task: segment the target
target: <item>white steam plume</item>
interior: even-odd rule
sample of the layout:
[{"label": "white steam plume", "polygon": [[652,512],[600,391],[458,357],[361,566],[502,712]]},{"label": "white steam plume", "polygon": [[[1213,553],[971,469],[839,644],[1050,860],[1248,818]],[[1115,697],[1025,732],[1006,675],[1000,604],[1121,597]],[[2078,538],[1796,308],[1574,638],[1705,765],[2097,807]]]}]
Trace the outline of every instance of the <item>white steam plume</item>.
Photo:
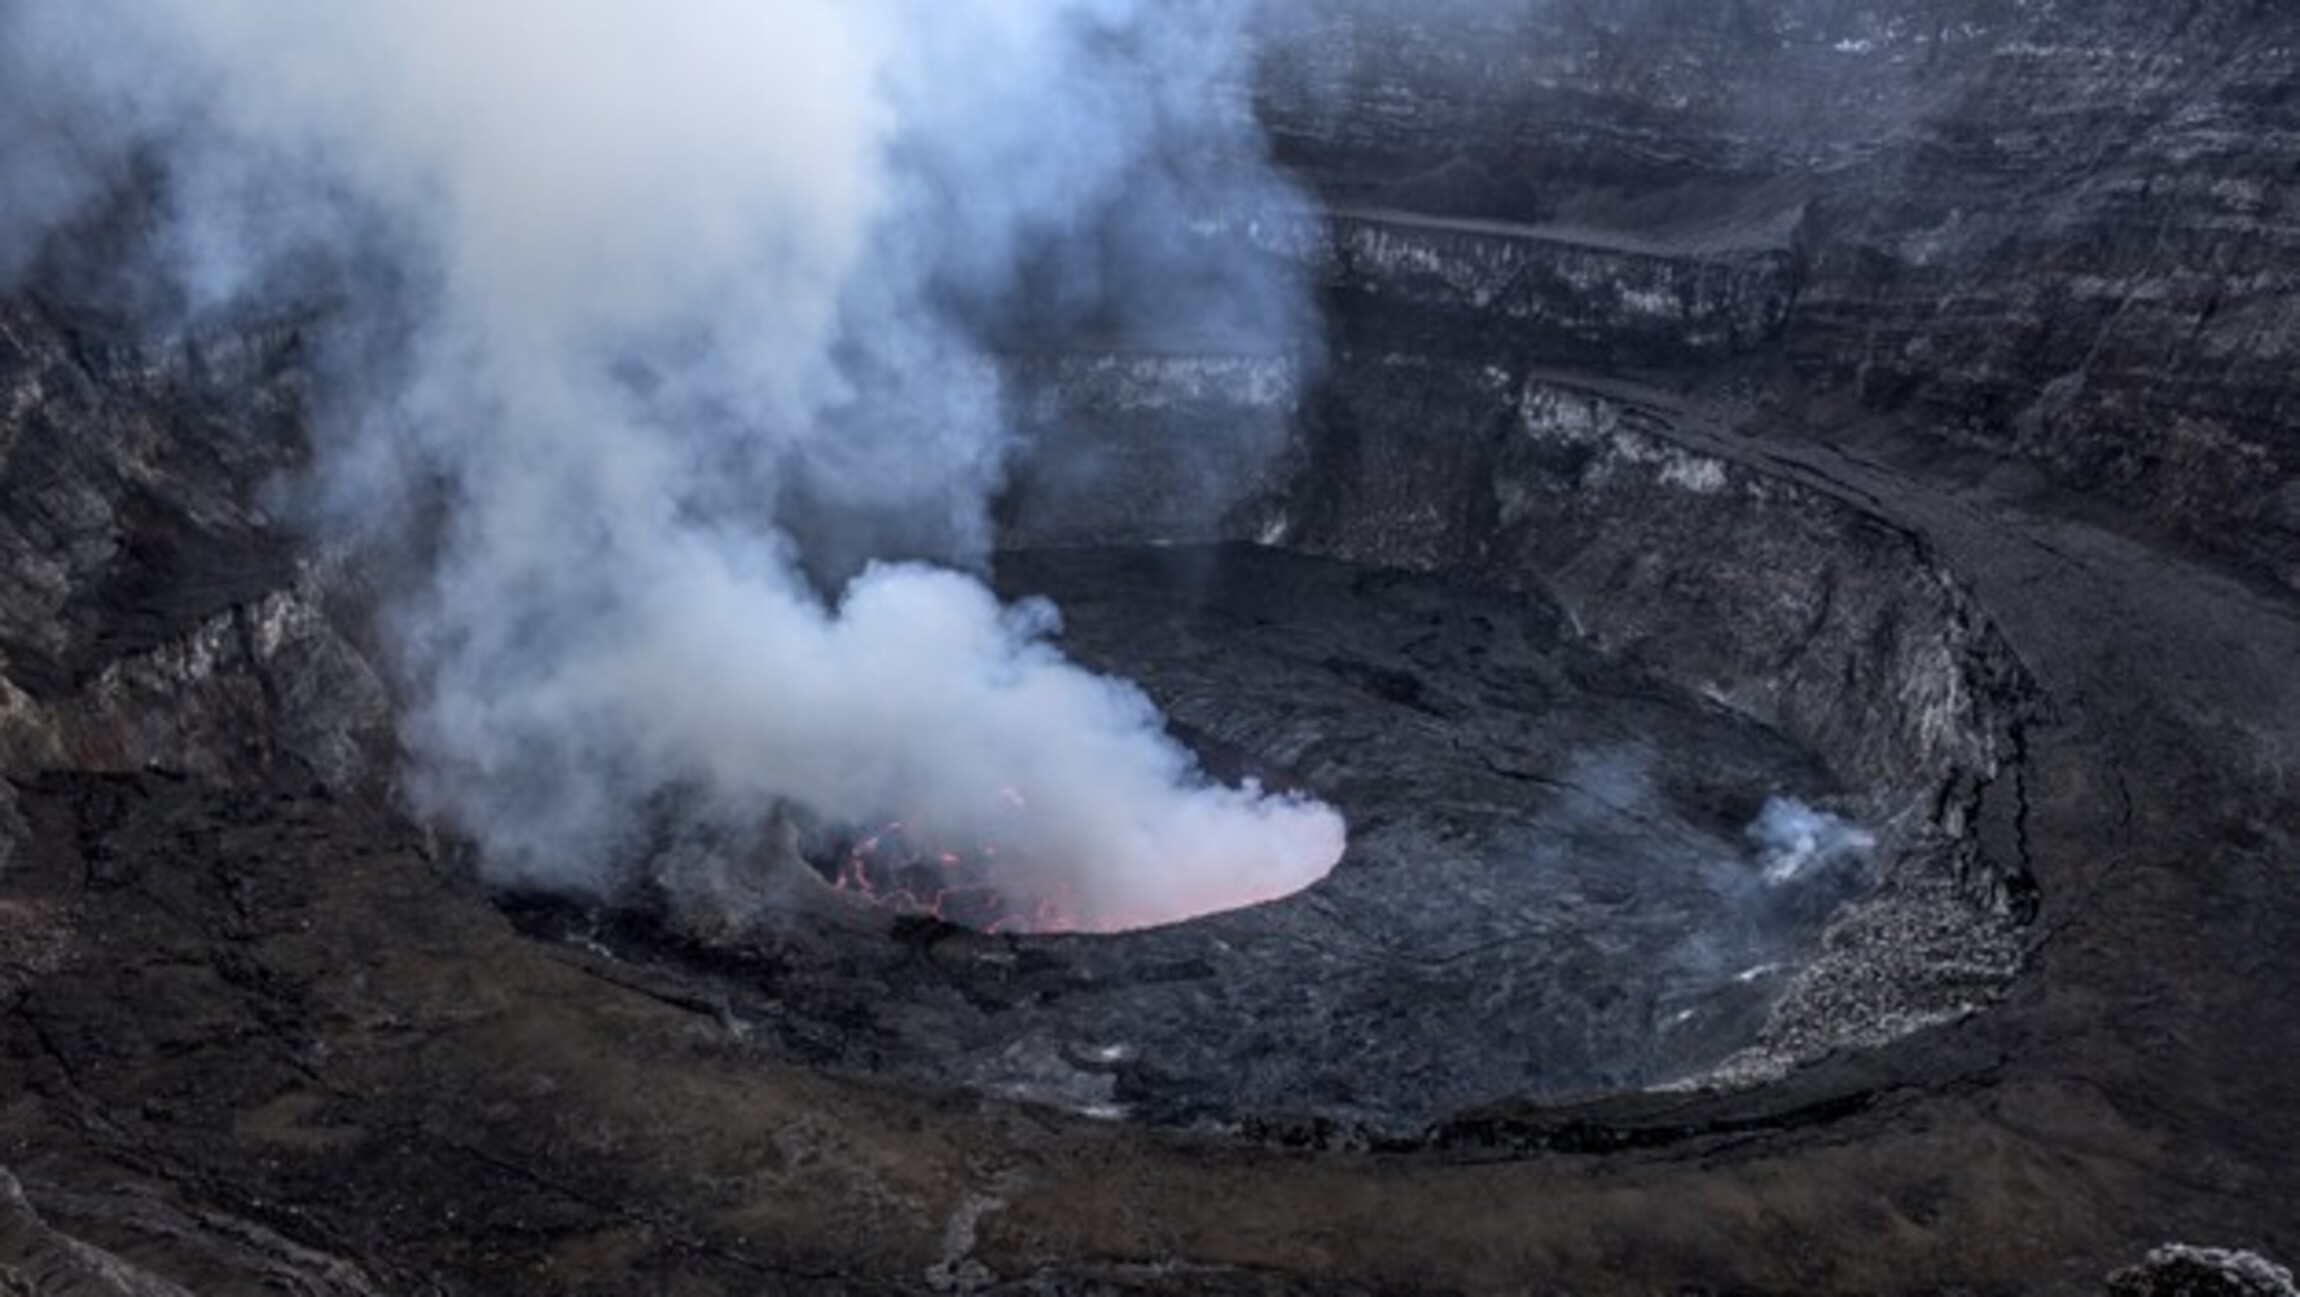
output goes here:
[{"label": "white steam plume", "polygon": [[[1207,786],[1138,691],[1067,665],[1047,643],[1050,609],[1001,607],[963,568],[983,562],[1010,444],[998,377],[979,340],[1024,309],[1052,319],[1268,333],[1304,323],[1300,289],[1245,253],[1189,233],[1198,218],[1286,201],[1235,95],[1245,6],[1213,0],[487,0],[21,0],[0,10],[14,89],[0,91],[0,126],[46,138],[45,182],[9,221],[0,274],[28,263],[24,227],[158,159],[160,260],[191,314],[283,302],[326,305],[318,431],[324,516],[372,543],[401,538],[426,575],[387,615],[413,702],[405,727],[416,799],[476,835],[501,878],[551,885],[605,885],[652,802],[671,791],[729,828],[758,824],[779,797],[836,819],[902,815],[923,835],[973,841],[990,832],[1045,875],[1020,882],[1073,888],[1088,925],[1137,923],[1293,889],[1324,873],[1342,850],[1339,817],[1309,802]],[[1028,797],[1028,815],[1005,814],[1006,788]]]},{"label": "white steam plume", "polygon": [[1758,817],[1743,829],[1745,838],[1755,850],[1765,883],[1779,885],[1799,880],[1817,871],[1861,858],[1877,846],[1876,835],[1854,823],[1790,797],[1776,796],[1767,799]]}]

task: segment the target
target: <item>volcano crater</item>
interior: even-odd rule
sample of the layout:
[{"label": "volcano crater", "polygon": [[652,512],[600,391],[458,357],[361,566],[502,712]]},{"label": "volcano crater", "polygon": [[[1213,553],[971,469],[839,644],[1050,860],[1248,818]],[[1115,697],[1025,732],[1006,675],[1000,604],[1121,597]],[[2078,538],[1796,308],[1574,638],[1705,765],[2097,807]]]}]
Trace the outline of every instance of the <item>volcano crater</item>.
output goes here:
[{"label": "volcano crater", "polygon": [[1154,1123],[1396,1140],[1490,1104],[1772,1079],[1802,1061],[1977,1012],[2018,966],[2017,921],[2034,885],[1986,849],[1977,812],[2018,715],[2021,675],[1909,538],[1825,487],[1743,462],[1663,405],[1536,376],[1460,388],[1487,443],[1453,448],[1490,465],[1499,506],[1450,509],[1466,533],[1433,539],[1387,526],[1396,479],[1352,470],[1415,447],[1366,453],[1377,438],[1414,435],[1369,393],[1397,394],[1399,372],[1443,383],[1425,360],[1367,357],[1326,420],[1354,420],[1359,461],[1312,463],[1259,515],[1288,519],[1279,543],[1151,543],[1125,515],[1022,516],[995,569],[1002,597],[1048,599],[1062,611],[1061,648],[1087,666],[1138,681],[1211,777],[1322,797],[1349,819],[1351,846],[1331,875],[1293,896],[1185,922],[1108,935],[986,933],[811,887],[729,890],[687,856],[653,862],[657,903],[611,916],[518,897],[508,905],[530,931],[574,941],[621,976],[710,981],[729,1022],[817,1065]]}]

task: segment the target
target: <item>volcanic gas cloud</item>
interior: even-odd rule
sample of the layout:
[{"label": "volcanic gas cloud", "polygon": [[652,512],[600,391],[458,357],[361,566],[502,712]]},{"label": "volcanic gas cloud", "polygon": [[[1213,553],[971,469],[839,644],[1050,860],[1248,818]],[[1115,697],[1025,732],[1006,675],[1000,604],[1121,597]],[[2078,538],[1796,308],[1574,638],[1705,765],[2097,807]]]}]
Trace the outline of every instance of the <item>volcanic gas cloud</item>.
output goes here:
[{"label": "volcanic gas cloud", "polygon": [[385,571],[387,640],[406,693],[410,796],[477,839],[498,880],[556,887],[612,886],[667,807],[725,834],[757,833],[771,806],[793,803],[865,834],[895,819],[931,854],[962,850],[985,885],[1059,902],[1001,909],[1014,923],[1105,928],[1156,922],[1291,891],[1323,875],[1343,848],[1341,820],[1321,804],[1208,783],[1138,690],[1069,665],[1050,644],[1052,608],[1000,605],[975,578],[993,543],[987,514],[1012,450],[998,365],[982,343],[1026,313],[1036,325],[1305,337],[1300,288],[1251,254],[1203,233],[1226,217],[1288,203],[1237,93],[1243,7],[1214,0],[1078,0],[924,5],[893,0],[494,0],[23,0],[0,15],[0,108],[52,143],[0,162],[1,276],[25,267],[41,230],[107,203],[132,202],[144,234],[113,293],[172,329],[254,318],[294,320],[313,339],[314,520]]}]

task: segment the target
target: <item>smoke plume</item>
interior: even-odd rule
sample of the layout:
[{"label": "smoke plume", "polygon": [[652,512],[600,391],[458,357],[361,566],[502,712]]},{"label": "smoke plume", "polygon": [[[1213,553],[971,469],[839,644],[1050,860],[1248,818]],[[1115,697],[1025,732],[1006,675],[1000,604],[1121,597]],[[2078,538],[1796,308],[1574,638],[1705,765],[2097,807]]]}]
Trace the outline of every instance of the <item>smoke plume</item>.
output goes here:
[{"label": "smoke plume", "polygon": [[1776,796],[1768,798],[1758,817],[1745,827],[1744,836],[1755,852],[1766,883],[1777,886],[1802,879],[1817,872],[1860,859],[1877,846],[1876,835],[1854,823],[1790,797]]},{"label": "smoke plume", "polygon": [[314,322],[315,510],[328,529],[419,571],[384,614],[410,706],[403,725],[413,801],[476,837],[498,879],[550,886],[607,887],[665,801],[730,832],[753,832],[785,798],[835,822],[901,816],[915,836],[999,844],[1029,885],[1073,891],[1082,926],[1126,926],[1291,890],[1324,873],[1341,852],[1341,821],[1322,805],[1208,785],[1137,689],[1081,671],[1052,648],[1053,609],[1001,605],[976,578],[993,542],[989,510],[1014,450],[988,338],[1023,326],[1293,333],[1306,322],[1303,292],[1271,266],[1205,232],[1223,216],[1289,202],[1240,99],[1243,6],[1206,0],[1045,0],[932,4],[901,0],[490,0],[22,0],[1,10],[1,276],[29,266],[40,231],[139,184],[153,196],[138,305],[181,324],[291,310]]}]

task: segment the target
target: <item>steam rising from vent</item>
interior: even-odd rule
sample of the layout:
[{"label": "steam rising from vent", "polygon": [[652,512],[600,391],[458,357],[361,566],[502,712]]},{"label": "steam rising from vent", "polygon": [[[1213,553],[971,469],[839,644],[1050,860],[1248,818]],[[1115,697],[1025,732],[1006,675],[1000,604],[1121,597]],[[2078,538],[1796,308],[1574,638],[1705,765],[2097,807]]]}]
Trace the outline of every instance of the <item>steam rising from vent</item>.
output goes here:
[{"label": "steam rising from vent", "polygon": [[[1306,298],[1276,267],[1204,231],[1287,201],[1239,97],[1243,6],[1212,0],[1042,0],[934,5],[884,0],[491,0],[142,0],[25,0],[0,14],[0,113],[14,161],[0,161],[0,275],[35,265],[35,233],[100,198],[150,200],[150,283],[125,296],[179,324],[289,310],[315,318],[319,510],[326,524],[417,571],[386,616],[412,706],[405,728],[415,801],[476,835],[499,878],[552,886],[609,886],[661,804],[729,833],[756,833],[784,798],[834,820],[902,816],[921,837],[1003,836],[1047,883],[1074,889],[1081,927],[1160,921],[1299,888],[1332,867],[1343,826],[1323,805],[1208,785],[1138,691],[1067,664],[1048,643],[1050,607],[1001,607],[972,576],[991,546],[990,506],[1013,448],[987,340],[1021,328],[1164,329],[1301,339]],[[1001,790],[1021,790],[1031,815],[1006,815]]]},{"label": "steam rising from vent", "polygon": [[1778,885],[1794,881],[1822,869],[1862,857],[1875,848],[1877,841],[1873,833],[1836,815],[1816,809],[1796,799],[1777,796],[1768,799],[1757,818],[1746,827],[1744,835],[1755,850],[1766,883]]}]

